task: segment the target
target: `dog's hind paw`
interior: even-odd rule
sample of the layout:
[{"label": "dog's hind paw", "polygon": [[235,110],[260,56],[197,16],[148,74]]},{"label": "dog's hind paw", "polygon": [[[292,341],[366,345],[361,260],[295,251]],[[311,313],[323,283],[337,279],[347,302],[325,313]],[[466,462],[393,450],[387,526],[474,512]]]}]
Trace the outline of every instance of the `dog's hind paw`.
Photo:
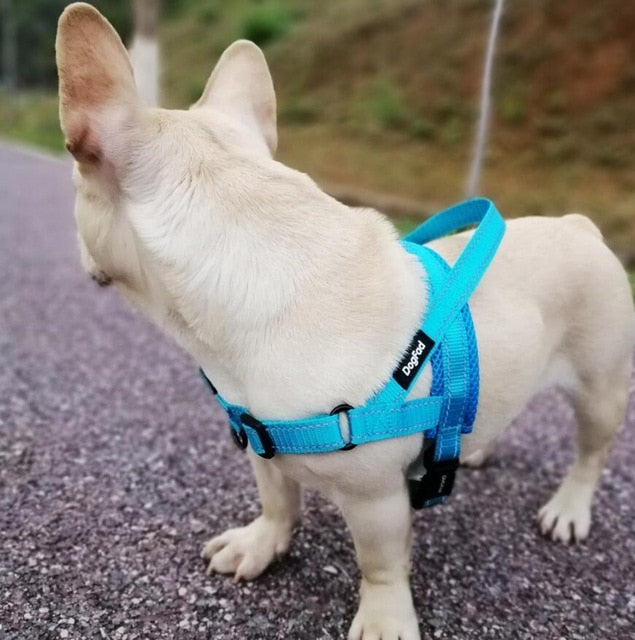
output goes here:
[{"label": "dog's hind paw", "polygon": [[462,466],[473,469],[477,469],[483,466],[487,461],[490,455],[490,452],[483,449],[481,449],[476,451],[468,456],[461,458],[460,463]]},{"label": "dog's hind paw", "polygon": [[284,554],[288,549],[291,536],[291,526],[287,526],[260,516],[247,526],[230,529],[208,541],[201,552],[201,557],[208,562],[207,574],[215,573],[234,574],[234,581],[254,579],[266,569],[272,561]]},{"label": "dog's hind paw", "polygon": [[555,541],[560,541],[564,543],[572,543],[579,542],[587,538],[590,528],[591,521],[590,498],[584,490],[580,491],[570,483],[565,482],[551,499],[538,511],[538,520],[541,533]]},{"label": "dog's hind paw", "polygon": [[464,452],[460,459],[460,464],[465,467],[475,469],[482,467],[490,458],[494,452],[495,448],[495,441],[491,441],[483,444],[480,448],[473,450],[470,448],[466,448],[466,450],[471,452],[467,454]]}]

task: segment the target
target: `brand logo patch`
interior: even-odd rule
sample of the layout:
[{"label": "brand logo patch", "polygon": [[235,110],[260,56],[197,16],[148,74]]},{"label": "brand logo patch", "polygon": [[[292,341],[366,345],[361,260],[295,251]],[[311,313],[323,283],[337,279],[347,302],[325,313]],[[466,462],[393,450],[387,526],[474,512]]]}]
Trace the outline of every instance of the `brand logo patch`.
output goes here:
[{"label": "brand logo patch", "polygon": [[420,329],[415,335],[403,358],[394,372],[393,377],[402,388],[407,390],[415,376],[429,356],[434,345],[434,341],[422,331]]}]

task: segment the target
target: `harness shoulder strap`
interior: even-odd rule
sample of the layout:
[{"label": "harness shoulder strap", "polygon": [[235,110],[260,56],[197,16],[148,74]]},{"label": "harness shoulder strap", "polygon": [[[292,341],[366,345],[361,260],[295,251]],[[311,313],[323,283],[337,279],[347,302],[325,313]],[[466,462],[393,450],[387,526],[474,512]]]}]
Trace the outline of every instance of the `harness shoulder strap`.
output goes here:
[{"label": "harness shoulder strap", "polygon": [[407,382],[394,375],[373,401],[377,403],[403,402],[423,369],[426,362],[456,316],[466,304],[496,252],[504,233],[505,223],[492,202],[484,198],[476,198],[447,209],[431,218],[403,239],[404,247],[421,260],[429,277],[436,269],[431,250],[420,245],[476,223],[479,225],[448,274],[432,292],[421,327],[422,341],[427,347],[419,358],[416,369],[408,378]]}]

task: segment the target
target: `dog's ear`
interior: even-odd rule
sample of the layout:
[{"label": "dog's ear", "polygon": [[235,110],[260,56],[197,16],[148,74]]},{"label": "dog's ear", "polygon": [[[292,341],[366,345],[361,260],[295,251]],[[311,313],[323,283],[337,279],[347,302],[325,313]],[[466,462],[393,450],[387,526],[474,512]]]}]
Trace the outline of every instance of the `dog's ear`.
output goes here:
[{"label": "dog's ear", "polygon": [[84,3],[73,3],[66,8],[59,19],[56,41],[56,58],[59,80],[60,121],[67,148],[80,163],[96,164],[102,160],[107,150],[117,145],[116,132],[128,126],[139,104],[132,68],[126,51],[118,35],[107,20],[93,7]]},{"label": "dog's ear", "polygon": [[246,40],[240,40],[235,42],[225,50],[208,80],[202,96],[193,108],[211,107],[241,121],[245,125],[263,142],[271,155],[275,153],[277,145],[276,110],[276,99],[272,79],[263,52],[253,43]]}]

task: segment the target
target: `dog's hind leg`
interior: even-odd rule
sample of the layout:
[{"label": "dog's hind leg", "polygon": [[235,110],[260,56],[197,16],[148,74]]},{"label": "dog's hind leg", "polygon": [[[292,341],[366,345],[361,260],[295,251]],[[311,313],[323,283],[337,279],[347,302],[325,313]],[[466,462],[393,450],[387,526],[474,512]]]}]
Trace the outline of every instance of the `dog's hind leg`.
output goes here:
[{"label": "dog's hind leg", "polygon": [[611,376],[601,377],[583,385],[583,389],[573,399],[578,428],[577,454],[572,466],[556,493],[539,511],[538,518],[542,533],[565,543],[583,540],[588,536],[591,519],[591,501],[615,432],[624,419],[627,404],[631,364],[630,366],[630,349],[627,357]]},{"label": "dog's hind leg", "polygon": [[[539,512],[540,527],[543,533],[566,543],[587,538],[590,526],[592,497],[612,442],[614,434],[625,418],[630,383],[635,332],[632,293],[624,269],[604,245],[596,241],[593,235],[599,238],[599,231],[592,227],[593,234],[580,236],[571,251],[584,247],[585,260],[570,277],[578,278],[578,286],[569,290],[575,293],[569,301],[574,307],[574,312],[569,316],[566,331],[559,343],[561,348],[556,356],[564,374],[561,382],[571,395],[578,425],[577,453],[573,464],[556,493]],[[575,225],[591,223],[579,216],[567,216]]]},{"label": "dog's hind leg", "polygon": [[285,553],[288,549],[293,528],[299,518],[301,502],[301,493],[299,484],[283,475],[273,463],[259,457],[249,450],[251,462],[256,477],[263,513],[247,526],[230,529],[208,541],[200,554],[208,563],[208,575],[213,572],[234,574],[234,581],[242,579],[249,580],[254,579],[264,571],[271,562]]}]

